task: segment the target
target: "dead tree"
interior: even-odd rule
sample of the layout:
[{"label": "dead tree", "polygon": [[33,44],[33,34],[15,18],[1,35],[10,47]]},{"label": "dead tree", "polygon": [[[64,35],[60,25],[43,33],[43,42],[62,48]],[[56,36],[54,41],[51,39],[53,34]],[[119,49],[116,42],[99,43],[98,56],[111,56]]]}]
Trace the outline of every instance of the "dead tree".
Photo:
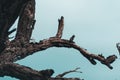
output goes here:
[{"label": "dead tree", "polygon": [[[14,62],[22,59],[25,58],[30,55],[35,54],[35,52],[42,51],[52,47],[58,47],[73,48],[79,51],[83,56],[84,57],[94,65],[96,64],[96,60],[97,60],[108,67],[108,68],[112,69],[111,63],[114,62],[117,57],[114,55],[112,55],[106,58],[101,54],[98,55],[90,53],[85,49],[84,49],[76,44],[74,41],[75,35],[74,35],[69,39],[62,39],[63,30],[64,26],[64,17],[62,16],[58,21],[59,25],[58,26],[58,30],[55,36],[49,37],[51,38],[41,40],[38,42],[33,43],[31,42],[30,41],[35,22],[35,0],[0,0],[0,77],[7,76],[9,76],[17,78],[21,80],[80,80],[82,79],[74,78],[68,78],[62,77],[68,73],[72,72],[76,72],[76,70],[77,69],[66,72],[55,77],[51,77],[54,72],[54,70],[50,69],[40,71],[34,70],[32,68],[18,64],[14,63]],[[17,29],[10,30],[11,27],[18,17],[19,19]],[[9,35],[14,32],[15,30],[16,32],[16,34],[14,39],[10,41],[9,39]]]}]

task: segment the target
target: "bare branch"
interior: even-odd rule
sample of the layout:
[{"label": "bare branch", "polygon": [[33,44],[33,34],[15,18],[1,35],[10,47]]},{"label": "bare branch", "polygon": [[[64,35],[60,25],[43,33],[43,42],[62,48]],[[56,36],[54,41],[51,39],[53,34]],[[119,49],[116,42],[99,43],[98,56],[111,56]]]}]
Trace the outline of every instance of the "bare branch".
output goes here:
[{"label": "bare branch", "polygon": [[[48,39],[40,40],[42,41],[38,42],[30,43],[30,40],[35,23],[34,17],[35,19],[35,0],[11,0],[10,3],[6,3],[7,0],[1,0],[0,3],[0,43],[0,76],[9,76],[18,78],[22,80],[80,80],[82,79],[74,78],[61,78],[65,75],[72,72],[79,72],[77,71],[79,68],[74,69],[76,70],[71,70],[58,75],[57,77],[51,77],[54,72],[52,69],[49,69],[40,71],[34,70],[28,67],[13,63],[14,62],[18,60],[22,59],[39,51],[45,50],[52,47],[58,47],[73,48],[77,50],[94,65],[97,64],[95,60],[97,60],[111,69],[113,69],[112,68],[111,64],[115,61],[117,57],[114,55],[109,56],[106,58],[102,55],[97,55],[90,53],[85,49],[82,48],[73,42],[75,35],[73,35],[70,39],[66,40],[67,39],[61,39],[63,33],[64,23],[64,18],[62,15],[61,19],[58,20],[59,24],[58,25],[58,29],[57,33],[55,37],[51,37]],[[9,31],[10,28],[13,24],[17,18],[19,16],[18,26],[17,28],[17,32],[14,40],[10,41],[9,42],[8,35],[15,31],[15,29]],[[3,4],[10,5],[9,7],[4,6]],[[2,9],[3,6],[6,9]],[[117,44],[117,48],[119,48],[118,46]]]},{"label": "bare branch", "polygon": [[58,25],[58,30],[56,36],[57,38],[61,38],[62,36],[64,25],[64,17],[62,15],[61,19],[58,20],[59,24]]},{"label": "bare branch", "polygon": [[75,35],[71,35],[73,36],[69,38],[71,39],[69,41],[71,42],[75,42],[73,41],[75,37]]},{"label": "bare branch", "polygon": [[[74,43],[72,43],[68,40],[57,38],[48,38],[50,39],[43,40],[38,43],[33,43],[26,45],[24,43],[23,47],[24,46],[23,48],[18,48],[20,47],[14,48],[16,45],[17,47],[16,43],[11,45],[13,46],[13,47],[9,49],[7,49],[9,50],[5,52],[2,54],[6,53],[6,55],[1,55],[0,57],[0,61],[5,61],[4,59],[6,59],[6,61],[11,61],[12,62],[16,61],[20,59],[22,59],[30,55],[31,55],[36,52],[39,51],[45,50],[51,47],[60,47],[73,48],[77,50],[85,57],[93,64],[95,65],[96,63],[95,59],[96,60],[97,60],[101,62],[103,64],[107,66],[111,69],[112,69],[112,66],[110,65],[112,61],[115,61],[117,57],[114,55],[111,56],[111,58],[114,58],[110,61],[107,60],[111,60],[110,59],[102,57],[102,56],[89,53],[88,51],[82,48]],[[9,55],[8,53],[9,51]],[[19,47],[19,44],[18,45]]]},{"label": "bare branch", "polygon": [[[58,31],[59,35],[55,37],[51,37],[48,39],[41,40],[39,43],[34,42],[36,43],[22,43],[18,40],[9,41],[6,43],[6,47],[4,51],[0,54],[0,76],[5,76],[5,75],[18,78],[22,80],[31,80],[29,79],[34,80],[80,80],[82,79],[74,78],[61,78],[65,75],[72,72],[77,72],[77,70],[79,68],[74,69],[76,70],[72,70],[62,73],[64,74],[60,74],[56,77],[55,78],[51,77],[54,72],[53,70],[47,70],[39,71],[33,70],[30,68],[16,64],[13,63],[11,63],[24,58],[35,53],[36,52],[40,51],[45,50],[51,47],[58,47],[73,48],[77,50],[86,58],[94,65],[96,64],[96,62],[95,60],[101,61],[100,62],[105,65],[111,69],[114,68],[111,66],[111,62],[112,64],[116,59],[117,57],[114,55],[109,56],[106,58],[101,54],[102,55],[97,55],[89,53],[87,50],[82,48],[73,42],[75,36],[73,35],[69,40],[63,39],[61,39],[62,36],[62,30]],[[34,21],[32,24],[34,25]],[[62,17],[61,20],[63,20]],[[32,28],[34,28],[33,26]],[[60,34],[61,36],[59,36]],[[21,37],[20,35],[19,37]],[[32,34],[32,31],[31,32]]]},{"label": "bare branch", "polygon": [[16,38],[14,39],[18,40],[22,39],[22,41],[29,42],[29,41],[31,37],[32,31],[34,29],[35,19],[34,21],[35,13],[35,0],[31,0],[26,3],[26,4],[23,8],[21,12],[20,18],[19,19],[17,31],[16,36]]},{"label": "bare branch", "polygon": [[50,78],[54,72],[52,69],[47,70],[39,71],[34,70],[28,67],[13,63],[9,63],[8,62],[0,64],[0,76],[9,76],[17,78],[23,80],[48,80],[48,78]]},{"label": "bare branch", "polygon": [[7,63],[4,63],[0,64],[0,75],[1,77],[5,76],[9,76],[17,78],[21,80],[82,80],[78,78],[55,78],[51,77],[54,72],[52,69],[50,69],[39,71],[34,70],[28,67],[13,63],[5,62]]},{"label": "bare branch", "polygon": [[48,80],[83,80],[85,79],[73,78],[51,78]]},{"label": "bare branch", "polygon": [[8,32],[8,36],[9,35],[17,30],[16,29],[15,27],[13,30],[12,28],[12,30]]},{"label": "bare branch", "polygon": [[61,78],[65,76],[67,74],[74,72],[83,73],[80,71],[76,71],[81,68],[76,68],[76,69],[68,71],[65,72],[56,76],[56,78]]}]

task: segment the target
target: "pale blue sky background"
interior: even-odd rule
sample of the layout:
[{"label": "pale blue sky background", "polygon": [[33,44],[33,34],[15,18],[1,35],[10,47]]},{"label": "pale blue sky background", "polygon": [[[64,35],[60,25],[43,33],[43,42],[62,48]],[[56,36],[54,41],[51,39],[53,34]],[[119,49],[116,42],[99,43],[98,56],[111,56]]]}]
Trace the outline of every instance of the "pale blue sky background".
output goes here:
[{"label": "pale blue sky background", "polygon": [[[77,77],[82,78],[86,80],[120,80],[120,58],[118,54],[118,52],[115,45],[117,42],[120,42],[120,0],[36,0],[36,18],[37,22],[34,29],[33,38],[37,41],[48,38],[55,35],[57,30],[58,21],[56,20],[62,16],[64,16],[65,20],[65,26],[63,36],[63,38],[68,39],[74,34],[76,35],[75,40],[76,43],[82,47],[87,49],[89,52],[97,54],[101,53],[106,56],[114,54],[118,56],[118,57],[117,61],[112,64],[114,68],[115,69],[111,70],[105,66],[98,62],[99,63],[95,66],[93,65],[77,51],[73,49],[61,48],[51,48],[44,51],[39,52],[24,59],[16,62],[22,64],[20,65],[25,65],[33,68],[39,70],[51,68],[55,70],[55,74],[52,76],[54,76],[65,71],[67,71],[78,67],[82,68],[79,70],[83,72],[82,74],[77,73],[73,73],[65,76],[68,77]],[[11,78],[6,77],[4,78],[0,78],[0,80],[14,80]],[[16,80],[18,79],[13,79]]]}]

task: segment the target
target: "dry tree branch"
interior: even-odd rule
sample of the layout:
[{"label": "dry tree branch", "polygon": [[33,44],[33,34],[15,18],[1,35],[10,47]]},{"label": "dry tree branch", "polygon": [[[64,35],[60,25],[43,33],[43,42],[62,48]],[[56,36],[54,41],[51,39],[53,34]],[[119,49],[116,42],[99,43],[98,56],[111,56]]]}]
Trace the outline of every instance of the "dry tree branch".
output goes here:
[{"label": "dry tree branch", "polygon": [[85,79],[73,78],[51,78],[49,79],[47,80],[83,80]]},{"label": "dry tree branch", "polygon": [[5,76],[9,76],[17,78],[21,80],[82,80],[78,78],[55,78],[51,77],[54,72],[52,69],[43,70],[39,71],[34,70],[28,67],[14,63],[7,62],[5,63],[0,64],[0,75],[1,77]]},{"label": "dry tree branch", "polygon": [[[112,69],[112,66],[110,64],[116,60],[114,59],[118,58],[114,55],[112,55],[106,58],[101,55],[97,55],[89,53],[88,51],[82,48],[73,42],[74,36],[73,36],[68,40],[55,37],[51,37],[48,39],[42,40],[38,43],[21,44],[19,42],[12,40],[14,41],[11,41],[3,52],[1,56],[0,54],[0,61],[1,63],[10,62],[14,62],[18,60],[22,59],[30,55],[31,55],[36,52],[40,51],[45,50],[51,47],[62,47],[69,48],[73,48],[77,50],[85,57],[93,64],[95,65],[96,63],[95,59],[96,60],[97,60],[101,62],[103,64],[107,66],[111,69]],[[80,80],[77,78],[69,78],[71,79],[65,78],[67,79],[63,78],[52,78],[52,77],[48,80]],[[58,36],[61,35],[60,33]],[[22,67],[23,69],[25,68],[23,67]],[[21,46],[22,44],[22,48]],[[6,75],[5,73],[4,75]]]},{"label": "dry tree branch", "polygon": [[[111,55],[109,59],[108,58],[104,58],[103,56],[92,54],[87,51],[74,43],[72,43],[68,40],[57,38],[48,38],[50,39],[40,41],[39,43],[29,43],[31,44],[24,46],[27,48],[22,47],[24,48],[18,48],[20,47],[13,48],[18,45],[13,46],[13,43],[12,46],[14,47],[10,48],[4,52],[3,52],[4,54],[0,56],[0,61],[5,61],[6,63],[6,60],[9,61],[13,62],[18,60],[21,59],[22,59],[30,55],[31,55],[36,52],[40,51],[45,50],[51,47],[60,47],[73,48],[77,50],[85,57],[93,64],[95,65],[96,63],[95,59],[96,60],[97,60],[101,62],[103,64],[107,66],[111,69],[112,69],[112,66],[110,65],[117,57],[115,55]],[[4,56],[5,60],[3,58]],[[9,55],[8,53],[9,51]],[[111,58],[113,59],[110,59]]]},{"label": "dry tree branch", "polygon": [[51,77],[51,75],[55,72],[51,69],[50,69],[39,71],[34,70],[28,67],[13,63],[5,62],[7,63],[4,63],[0,64],[0,76],[2,77],[6,75],[9,76],[17,78],[23,80],[46,80]]},{"label": "dry tree branch", "polygon": [[21,11],[20,17],[18,23],[17,31],[16,35],[15,40],[22,40],[22,42],[29,42],[31,37],[32,31],[34,29],[35,19],[34,21],[35,13],[35,0],[31,0],[29,1],[24,5],[22,10]]},{"label": "dry tree branch", "polygon": [[12,29],[12,30],[8,32],[8,36],[9,35],[16,31],[16,28]]},{"label": "dry tree branch", "polygon": [[65,72],[56,76],[56,78],[61,78],[70,73],[74,72],[83,73],[80,71],[76,71],[80,69],[81,68],[76,68],[76,69],[68,71]]},{"label": "dry tree branch", "polygon": [[[11,20],[9,24],[8,25],[7,19],[4,23],[3,25],[2,23],[1,25],[2,21],[0,17],[0,46],[1,44],[0,49],[0,76],[5,76],[5,75],[18,78],[22,80],[80,80],[82,79],[74,78],[61,78],[65,75],[71,72],[76,72],[77,70],[77,69],[66,72],[57,76],[60,76],[55,78],[53,77],[51,77],[54,72],[53,70],[44,70],[40,71],[34,70],[28,67],[24,66],[14,63],[13,62],[20,60],[39,51],[45,50],[52,47],[58,47],[73,48],[77,50],[87,59],[94,65],[96,64],[96,60],[100,61],[101,63],[105,65],[111,69],[114,68],[110,65],[116,60],[117,57],[114,55],[109,56],[106,58],[102,55],[98,54],[100,55],[93,54],[84,49],[76,44],[74,41],[75,35],[74,35],[67,40],[68,39],[61,39],[62,37],[64,26],[64,18],[62,15],[61,19],[58,20],[59,23],[57,32],[55,37],[51,37],[47,39],[41,40],[39,41],[41,42],[29,43],[35,23],[34,16],[35,18],[35,0],[17,0],[16,5],[12,5],[10,9],[10,10],[12,11],[16,11],[17,7],[15,7],[18,3],[19,5],[19,10],[17,10],[18,12]],[[19,15],[17,14],[20,13],[20,10],[23,10],[21,12],[20,16],[17,29],[17,33],[14,40],[10,41],[7,38],[9,34],[15,31],[15,29],[11,30],[13,31],[8,31],[11,26]],[[5,25],[5,27],[2,32],[2,29],[4,27]],[[22,9],[21,9],[21,7],[22,5]],[[15,9],[11,10],[13,8]],[[3,16],[2,19],[4,19]],[[20,1],[20,5],[19,2]],[[6,34],[7,32],[7,36]],[[2,25],[2,27],[1,26]]]},{"label": "dry tree branch", "polygon": [[59,24],[58,25],[58,30],[56,36],[56,38],[61,38],[62,36],[64,25],[64,17],[62,15],[61,19],[58,19]]},{"label": "dry tree branch", "polygon": [[0,53],[4,50],[6,45],[5,44],[5,43],[8,38],[9,34],[9,30],[14,23],[18,17],[21,10],[21,7],[28,1],[30,0],[10,0],[12,1],[6,0],[0,0]]}]

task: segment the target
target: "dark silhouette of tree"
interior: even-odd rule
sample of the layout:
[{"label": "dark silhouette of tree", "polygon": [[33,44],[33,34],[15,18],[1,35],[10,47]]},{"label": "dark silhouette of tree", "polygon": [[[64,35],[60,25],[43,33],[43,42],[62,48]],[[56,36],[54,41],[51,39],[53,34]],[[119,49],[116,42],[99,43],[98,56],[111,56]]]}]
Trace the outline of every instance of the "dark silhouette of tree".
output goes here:
[{"label": "dark silhouette of tree", "polygon": [[[76,70],[71,70],[57,75],[56,77],[52,77],[52,75],[54,72],[54,70],[50,69],[40,71],[34,70],[32,68],[15,63],[13,63],[35,53],[36,52],[45,50],[52,47],[58,47],[73,48],[79,51],[83,56],[84,57],[94,65],[96,64],[96,60],[100,61],[101,63],[105,65],[109,68],[112,69],[111,63],[113,63],[116,59],[117,58],[115,55],[111,55],[106,58],[101,54],[96,55],[96,54],[89,53],[86,49],[84,49],[77,45],[74,41],[75,35],[71,36],[70,39],[62,39],[63,30],[64,26],[64,17],[62,16],[58,21],[58,30],[55,36],[51,37],[47,39],[40,40],[39,42],[30,42],[33,29],[34,29],[35,22],[36,22],[34,18],[35,18],[35,0],[0,0],[0,75],[1,77],[5,76],[9,76],[17,78],[21,80],[80,80],[82,79],[74,78],[65,78],[64,75],[65,75],[72,72],[79,72],[77,71],[79,68],[74,69]],[[16,20],[18,17],[19,19],[17,29],[14,29],[10,31],[10,29]],[[14,39],[12,40],[10,40],[9,35],[16,31],[16,34]]]}]

